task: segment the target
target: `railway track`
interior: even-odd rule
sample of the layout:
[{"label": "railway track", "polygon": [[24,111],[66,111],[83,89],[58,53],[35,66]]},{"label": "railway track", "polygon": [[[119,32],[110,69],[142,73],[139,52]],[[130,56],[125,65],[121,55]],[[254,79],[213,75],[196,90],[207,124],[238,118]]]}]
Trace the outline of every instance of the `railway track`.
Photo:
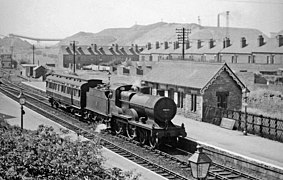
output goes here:
[{"label": "railway track", "polygon": [[[101,138],[101,143],[107,148],[117,153],[138,164],[159,174],[168,179],[189,179],[186,177],[190,177],[189,173],[191,170],[187,160],[191,154],[187,152],[182,152],[184,153],[183,157],[179,158],[159,150],[154,150],[147,146],[143,146],[143,149],[148,152],[156,155],[156,158],[161,158],[171,163],[175,163],[180,169],[179,173],[173,172],[173,171],[147,159],[124,148],[119,147],[105,138]],[[70,119],[69,115],[64,114],[69,118],[58,116],[58,112],[54,114],[54,110],[48,105],[43,109],[38,107],[42,106],[42,99],[40,103],[38,100],[39,96],[35,97],[29,97],[27,105],[28,107],[45,116],[80,134],[87,138],[91,140],[98,135],[90,131],[88,125],[77,120],[73,119],[72,121],[67,121],[63,119]],[[231,180],[229,179],[238,180],[259,180],[258,178],[254,177],[231,168],[226,167],[216,163],[213,163],[209,171],[207,179],[212,180]],[[123,136],[113,137],[126,140],[132,144],[139,144],[136,142],[132,141],[127,138]],[[51,114],[45,109],[48,107],[52,113]],[[14,99],[11,94],[7,96],[9,96]],[[187,172],[184,176],[182,172]]]},{"label": "railway track", "polygon": [[[168,179],[177,179],[184,180],[189,179],[174,172],[148,160],[132,152],[118,146],[106,139],[100,137],[100,141],[103,146],[128,159],[164,177]],[[96,136],[97,138],[97,134],[88,130],[85,123],[77,122],[76,120],[74,121],[66,121],[61,112],[60,116],[59,113],[54,114],[49,112],[51,110],[44,108],[45,109],[41,108],[43,106],[36,102],[38,100],[33,100],[31,99],[33,98],[26,94],[27,97],[26,106],[31,109],[54,121],[75,132],[90,140],[93,140]],[[15,92],[13,88],[14,93],[9,93],[6,89],[0,88],[2,92],[11,98],[15,100],[17,100],[17,95],[20,93],[16,92]]]}]

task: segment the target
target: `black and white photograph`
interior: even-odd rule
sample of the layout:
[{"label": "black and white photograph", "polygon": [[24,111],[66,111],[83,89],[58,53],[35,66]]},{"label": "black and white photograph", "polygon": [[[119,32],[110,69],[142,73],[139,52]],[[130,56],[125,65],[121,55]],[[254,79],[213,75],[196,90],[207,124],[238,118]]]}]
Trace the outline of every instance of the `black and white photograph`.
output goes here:
[{"label": "black and white photograph", "polygon": [[0,0],[0,180],[254,180],[283,180],[283,1],[277,0],[82,0]]}]

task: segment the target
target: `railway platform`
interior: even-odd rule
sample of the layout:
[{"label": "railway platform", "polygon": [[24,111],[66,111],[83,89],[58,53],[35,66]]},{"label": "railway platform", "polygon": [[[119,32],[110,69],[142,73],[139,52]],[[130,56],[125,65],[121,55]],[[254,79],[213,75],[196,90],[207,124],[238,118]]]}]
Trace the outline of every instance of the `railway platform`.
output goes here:
[{"label": "railway platform", "polygon": [[[121,169],[124,171],[133,171],[134,174],[141,174],[142,179],[147,180],[163,180],[167,179],[163,177],[137,164],[136,164],[129,160],[103,147],[102,152],[103,155],[106,159],[104,166],[107,168],[111,168],[116,167]],[[6,120],[10,125],[16,125],[20,126],[20,107],[19,103],[0,93],[0,119],[2,118]],[[38,128],[38,126],[42,124],[48,126],[52,126],[56,132],[60,132],[60,128],[64,128],[64,127],[33,111],[26,107],[24,107],[25,113],[23,121],[23,128],[26,129],[34,130]],[[76,133],[72,131],[67,135],[74,139],[78,137]],[[82,137],[79,138],[83,140]]]}]

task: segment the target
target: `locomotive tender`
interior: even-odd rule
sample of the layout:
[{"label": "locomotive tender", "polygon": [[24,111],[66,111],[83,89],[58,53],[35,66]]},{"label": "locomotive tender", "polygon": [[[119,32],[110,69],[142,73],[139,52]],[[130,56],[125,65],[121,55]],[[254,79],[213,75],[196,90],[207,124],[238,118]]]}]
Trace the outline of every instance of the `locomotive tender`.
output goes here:
[{"label": "locomotive tender", "polygon": [[51,106],[58,108],[63,108],[74,114],[75,114],[88,121],[94,121],[101,119],[108,125],[114,133],[127,135],[130,139],[136,139],[142,144],[147,143],[154,148],[164,141],[176,142],[180,136],[186,136],[184,125],[180,126],[175,125],[171,121],[175,116],[177,108],[175,102],[170,98],[158,96],[154,96],[144,93],[149,91],[148,87],[140,87],[139,91],[135,90],[132,85],[122,84],[105,84],[99,79],[90,79],[77,76],[62,74],[50,74],[46,80],[46,90]]}]

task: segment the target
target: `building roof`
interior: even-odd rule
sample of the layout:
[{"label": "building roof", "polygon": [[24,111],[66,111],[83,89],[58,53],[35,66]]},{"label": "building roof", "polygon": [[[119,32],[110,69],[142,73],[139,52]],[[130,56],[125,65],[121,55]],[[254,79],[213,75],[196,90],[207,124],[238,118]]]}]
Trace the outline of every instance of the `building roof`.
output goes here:
[{"label": "building roof", "polygon": [[[81,46],[76,46],[76,54],[81,55],[138,55],[139,53],[136,48],[135,46],[125,46],[119,47],[118,45],[106,46],[96,46],[96,48],[93,47],[95,46],[89,45],[90,46],[83,45]],[[61,50],[62,54],[67,54],[72,55],[73,53],[73,48],[70,46],[61,46]]]},{"label": "building roof", "polygon": [[165,84],[171,85],[175,85],[184,87],[188,87],[198,89],[202,92],[210,85],[223,70],[226,70],[229,74],[236,82],[243,89],[245,86],[239,79],[231,70],[226,63],[209,63],[211,64],[196,62],[172,61],[168,61],[166,62],[161,62],[146,75],[142,79],[142,80],[150,82]]},{"label": "building roof", "polygon": [[265,44],[259,47],[259,46],[253,49],[253,52],[256,53],[283,53],[283,46],[280,46],[279,48],[279,43],[277,38],[275,37],[276,38],[271,38],[267,40]]},{"label": "building roof", "polygon": [[34,64],[21,64],[22,67],[36,67],[38,65]]},{"label": "building roof", "polygon": [[47,69],[43,66],[41,65],[36,67],[32,70],[38,70],[36,69],[42,68]]}]

